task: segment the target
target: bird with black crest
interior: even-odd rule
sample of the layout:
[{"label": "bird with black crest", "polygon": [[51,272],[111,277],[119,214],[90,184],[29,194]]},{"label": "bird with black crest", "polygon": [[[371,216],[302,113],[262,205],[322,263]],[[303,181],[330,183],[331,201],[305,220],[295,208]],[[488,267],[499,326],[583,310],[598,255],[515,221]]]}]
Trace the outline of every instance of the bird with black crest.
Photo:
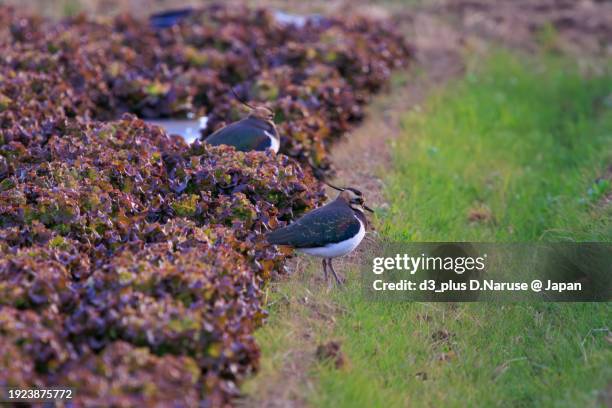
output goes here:
[{"label": "bird with black crest", "polygon": [[347,254],[355,250],[364,238],[367,226],[365,211],[375,212],[365,204],[362,192],[354,188],[348,187],[342,188],[327,184],[340,192],[335,200],[323,206],[311,211],[287,226],[267,233],[266,238],[270,244],[288,246],[310,255],[322,258],[323,272],[326,282],[330,271],[339,285],[344,283],[333,267],[332,260]]},{"label": "bird with black crest", "polygon": [[216,131],[206,138],[204,142],[211,145],[225,145],[234,146],[236,150],[245,152],[252,151],[264,151],[271,148],[276,154],[280,147],[280,137],[274,122],[274,113],[269,108],[262,106],[255,107],[240,99],[233,89],[232,90],[235,96],[241,103],[251,109],[250,112],[246,118],[230,124]]}]

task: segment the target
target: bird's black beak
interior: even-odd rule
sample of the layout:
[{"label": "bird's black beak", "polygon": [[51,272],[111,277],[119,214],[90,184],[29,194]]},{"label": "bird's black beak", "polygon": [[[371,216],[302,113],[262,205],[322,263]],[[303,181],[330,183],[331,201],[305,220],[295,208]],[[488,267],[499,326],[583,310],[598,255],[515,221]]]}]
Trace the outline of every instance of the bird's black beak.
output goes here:
[{"label": "bird's black beak", "polygon": [[372,213],[374,213],[374,210],[364,204],[361,206],[366,210]]}]

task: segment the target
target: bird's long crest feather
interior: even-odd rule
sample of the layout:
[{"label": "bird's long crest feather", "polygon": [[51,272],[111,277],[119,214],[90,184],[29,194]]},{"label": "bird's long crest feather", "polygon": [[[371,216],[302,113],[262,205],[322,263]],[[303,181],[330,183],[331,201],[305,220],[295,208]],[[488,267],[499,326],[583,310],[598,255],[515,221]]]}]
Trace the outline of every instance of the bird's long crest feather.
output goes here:
[{"label": "bird's long crest feather", "polygon": [[233,94],[239,102],[251,109],[251,110],[255,110],[255,108],[244,100],[238,95],[233,87],[230,87],[231,90]]},{"label": "bird's long crest feather", "polygon": [[345,188],[341,188],[333,185],[329,183],[324,181],[323,183],[332,188],[339,191],[345,191]]}]

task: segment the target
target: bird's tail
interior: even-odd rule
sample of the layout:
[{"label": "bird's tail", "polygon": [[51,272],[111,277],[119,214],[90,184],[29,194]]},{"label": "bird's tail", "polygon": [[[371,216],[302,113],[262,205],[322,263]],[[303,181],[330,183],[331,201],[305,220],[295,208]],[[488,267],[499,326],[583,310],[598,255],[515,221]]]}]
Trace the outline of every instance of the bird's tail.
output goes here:
[{"label": "bird's tail", "polygon": [[265,235],[267,242],[273,245],[291,245],[290,238],[290,232],[285,228],[281,228],[267,233]]}]

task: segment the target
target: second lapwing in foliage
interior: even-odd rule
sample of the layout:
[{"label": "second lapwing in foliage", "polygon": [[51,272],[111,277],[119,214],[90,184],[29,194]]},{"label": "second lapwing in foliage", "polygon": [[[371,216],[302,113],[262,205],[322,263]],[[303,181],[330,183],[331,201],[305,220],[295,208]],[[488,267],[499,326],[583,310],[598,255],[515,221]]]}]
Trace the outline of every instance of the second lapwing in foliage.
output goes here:
[{"label": "second lapwing in foliage", "polygon": [[269,109],[261,106],[253,108],[247,117],[239,121],[233,123],[218,130],[205,139],[205,142],[212,145],[228,145],[233,146],[239,151],[264,151],[269,148],[278,153],[280,146],[280,138],[276,127],[273,121],[273,112]]},{"label": "second lapwing in foliage", "polygon": [[364,211],[374,212],[371,208],[365,205],[363,195],[359,190],[352,188],[340,188],[329,185],[340,191],[338,197],[333,201],[308,213],[289,225],[266,234],[267,241],[272,244],[289,246],[310,255],[323,258],[322,263],[325,280],[328,280],[328,271],[331,271],[337,283],[341,285],[342,281],[334,269],[332,263],[333,259],[350,253],[358,246],[365,236],[367,221]]}]

